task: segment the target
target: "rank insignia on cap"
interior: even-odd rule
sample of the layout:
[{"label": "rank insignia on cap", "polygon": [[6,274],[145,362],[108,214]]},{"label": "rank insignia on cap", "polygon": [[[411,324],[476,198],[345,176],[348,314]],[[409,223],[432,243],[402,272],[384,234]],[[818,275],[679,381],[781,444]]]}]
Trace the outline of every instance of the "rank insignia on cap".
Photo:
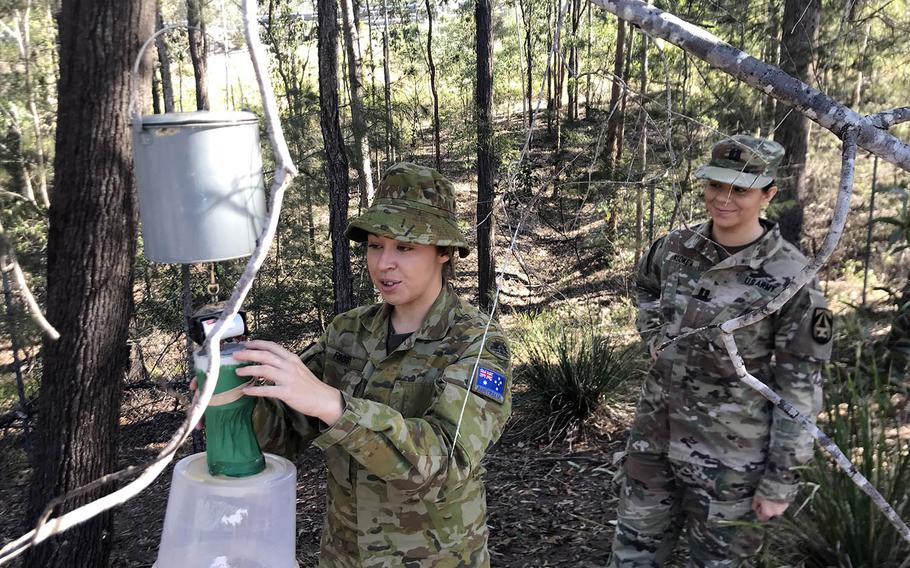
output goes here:
[{"label": "rank insignia on cap", "polygon": [[506,380],[504,376],[496,372],[486,368],[480,367],[477,372],[477,376],[473,388],[476,393],[500,403],[504,403],[504,393]]},{"label": "rank insignia on cap", "polygon": [[831,311],[825,308],[815,308],[812,317],[812,326],[811,331],[813,340],[821,344],[826,344],[830,342],[833,336],[833,316]]}]

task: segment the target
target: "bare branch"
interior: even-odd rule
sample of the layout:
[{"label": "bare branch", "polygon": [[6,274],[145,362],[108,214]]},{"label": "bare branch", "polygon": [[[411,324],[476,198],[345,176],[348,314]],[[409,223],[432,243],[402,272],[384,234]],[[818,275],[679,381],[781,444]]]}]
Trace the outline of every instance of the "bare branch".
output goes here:
[{"label": "bare branch", "polygon": [[910,107],[902,107],[869,115],[866,117],[875,127],[887,130],[895,125],[910,121]]},{"label": "bare branch", "polygon": [[[234,289],[221,316],[206,341],[205,348],[209,354],[209,362],[206,371],[208,379],[182,425],[154,461],[142,466],[133,466],[101,478],[84,487],[68,493],[48,506],[35,528],[0,550],[0,566],[31,547],[130,499],[149,486],[173,459],[176,452],[199,421],[215,390],[220,366],[220,339],[250,290],[257,274],[266,257],[275,234],[284,194],[297,171],[291,159],[278,119],[277,107],[265,65],[265,51],[260,43],[255,0],[244,0],[244,14],[245,34],[262,96],[268,130],[278,166],[272,186],[269,219],[260,236],[259,243]],[[50,518],[53,509],[58,503],[96,487],[131,477],[140,472],[135,480],[116,491],[58,517]]]},{"label": "bare branch", "polygon": [[56,341],[60,336],[59,332],[51,325],[45,317],[37,301],[29,288],[25,275],[17,261],[14,248],[7,238],[1,221],[0,224],[0,270],[11,272],[17,289],[26,303],[29,312],[33,320],[42,330],[49,339]]},{"label": "bare branch", "polygon": [[864,117],[827,95],[771,65],[767,64],[721,40],[712,34],[671,14],[648,5],[640,0],[591,0],[596,4],[621,18],[638,26],[646,33],[670,42],[719,69],[795,109],[841,138],[848,127],[856,128],[857,145],[910,172],[910,146],[876,125],[870,118]]},{"label": "bare branch", "polygon": [[857,487],[869,496],[886,517],[898,531],[904,539],[910,542],[910,530],[896,512],[872,484],[859,471],[850,461],[834,442],[815,425],[813,421],[799,413],[791,404],[762,382],[746,371],[743,360],[739,354],[732,333],[722,333],[722,338],[740,381],[761,394],[789,417],[799,423],[835,461]]}]

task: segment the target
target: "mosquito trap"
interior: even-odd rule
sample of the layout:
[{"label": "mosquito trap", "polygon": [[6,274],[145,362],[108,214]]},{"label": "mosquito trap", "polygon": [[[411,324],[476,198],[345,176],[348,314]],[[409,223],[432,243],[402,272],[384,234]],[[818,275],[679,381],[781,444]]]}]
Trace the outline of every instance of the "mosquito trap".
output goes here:
[{"label": "mosquito trap", "polygon": [[[181,460],[174,469],[160,547],[155,568],[188,567],[213,568],[296,568],[295,547],[296,467],[286,459],[261,452],[252,425],[252,414],[257,399],[243,395],[242,390],[248,379],[236,375],[236,369],[245,364],[232,356],[244,347],[242,340],[246,334],[245,316],[241,311],[227,324],[220,356],[220,370],[213,397],[205,412],[206,452],[192,455]],[[200,390],[204,385],[208,356],[204,351],[204,342],[221,314],[222,305],[210,305],[198,310],[190,320],[190,336],[199,346],[195,354],[195,371]]]}]

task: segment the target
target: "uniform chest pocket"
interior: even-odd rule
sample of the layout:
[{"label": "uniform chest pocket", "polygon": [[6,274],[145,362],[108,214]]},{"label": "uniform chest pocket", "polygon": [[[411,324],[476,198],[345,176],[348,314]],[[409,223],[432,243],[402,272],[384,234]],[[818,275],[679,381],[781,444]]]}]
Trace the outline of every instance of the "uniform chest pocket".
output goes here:
[{"label": "uniform chest pocket", "polygon": [[366,364],[367,359],[354,356],[332,347],[327,347],[323,380],[327,384],[349,394],[353,394],[363,379],[363,370]]},{"label": "uniform chest pocket", "polygon": [[436,375],[420,375],[410,380],[397,380],[394,384],[390,396],[389,405],[400,412],[406,418],[416,418],[423,417],[434,403],[437,397],[444,387],[444,382],[437,379]]},{"label": "uniform chest pocket", "polygon": [[699,271],[685,268],[681,268],[677,271],[671,272],[665,277],[660,299],[661,313],[664,320],[668,325],[668,331],[672,337],[677,335],[690,298],[694,294],[693,289],[702,275]]}]

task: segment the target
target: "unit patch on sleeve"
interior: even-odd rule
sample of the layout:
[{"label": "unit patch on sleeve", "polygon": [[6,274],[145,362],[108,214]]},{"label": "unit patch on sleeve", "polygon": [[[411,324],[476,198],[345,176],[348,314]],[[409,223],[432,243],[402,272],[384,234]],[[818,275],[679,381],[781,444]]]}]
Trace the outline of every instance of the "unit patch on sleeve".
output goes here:
[{"label": "unit patch on sleeve", "polygon": [[504,399],[505,384],[506,380],[504,376],[492,370],[479,366],[473,388],[476,393],[502,404]]},{"label": "unit patch on sleeve", "polygon": [[812,317],[812,326],[811,331],[813,339],[820,344],[826,344],[831,341],[833,334],[833,316],[831,311],[825,308],[815,308]]},{"label": "unit patch on sleeve", "polygon": [[499,358],[508,362],[509,358],[509,350],[506,344],[503,340],[497,338],[493,338],[489,343],[487,349],[493,354]]}]

